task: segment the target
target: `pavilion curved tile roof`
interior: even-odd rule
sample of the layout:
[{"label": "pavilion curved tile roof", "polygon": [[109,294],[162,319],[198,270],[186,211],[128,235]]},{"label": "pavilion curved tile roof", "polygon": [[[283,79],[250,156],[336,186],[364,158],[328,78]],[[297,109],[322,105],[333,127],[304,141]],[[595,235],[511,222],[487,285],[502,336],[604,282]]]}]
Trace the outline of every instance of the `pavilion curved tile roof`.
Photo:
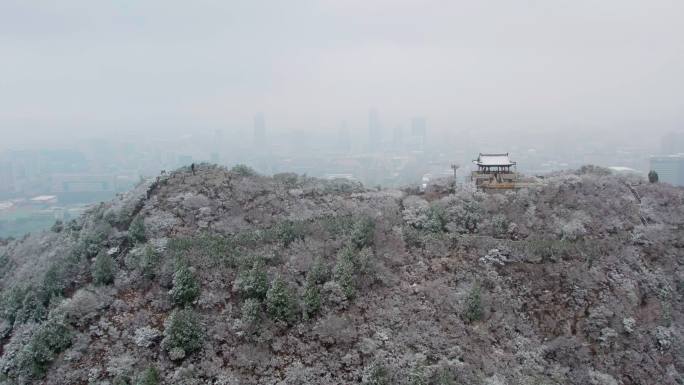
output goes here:
[{"label": "pavilion curved tile roof", "polygon": [[492,166],[513,166],[517,162],[511,161],[508,153],[498,154],[486,154],[480,153],[477,160],[472,161],[479,166],[485,166],[483,167]]}]

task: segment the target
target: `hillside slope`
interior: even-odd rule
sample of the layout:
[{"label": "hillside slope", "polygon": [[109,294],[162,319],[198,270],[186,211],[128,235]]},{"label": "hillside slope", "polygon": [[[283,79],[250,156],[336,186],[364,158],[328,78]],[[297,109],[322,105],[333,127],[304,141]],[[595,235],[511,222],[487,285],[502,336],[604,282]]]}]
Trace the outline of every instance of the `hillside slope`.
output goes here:
[{"label": "hillside slope", "polygon": [[347,182],[330,182],[290,174],[262,177],[241,166],[230,170],[202,164],[194,173],[184,168],[146,183],[108,203],[93,208],[76,221],[55,225],[52,231],[0,242],[1,334],[0,383],[89,384],[567,384],[682,384],[684,369],[682,322],[684,286],[684,189],[621,177],[593,167],[547,177],[541,186],[516,192],[487,194],[466,190],[434,189],[423,194],[396,190],[375,190]]}]

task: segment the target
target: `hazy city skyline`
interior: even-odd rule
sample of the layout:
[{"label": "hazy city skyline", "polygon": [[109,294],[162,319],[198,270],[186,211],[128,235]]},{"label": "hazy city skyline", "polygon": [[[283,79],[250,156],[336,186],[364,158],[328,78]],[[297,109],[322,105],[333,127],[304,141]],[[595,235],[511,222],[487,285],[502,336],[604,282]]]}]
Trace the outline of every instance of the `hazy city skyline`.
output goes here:
[{"label": "hazy city skyline", "polygon": [[1,148],[67,141],[74,138],[150,135],[164,136],[220,128],[230,132],[250,128],[254,115],[262,110],[272,132],[295,130],[337,130],[344,120],[353,133],[366,127],[369,109],[377,109],[385,130],[400,125],[408,127],[413,116],[426,116],[432,133],[458,133],[468,130],[534,132],[581,131],[595,133],[661,134],[684,127],[684,26],[680,21],[684,6],[680,1],[469,2],[425,1],[261,1],[239,2],[202,1],[191,4],[172,0],[161,6],[150,1],[94,3],[83,0],[55,3],[8,0],[0,4],[0,46],[2,51],[0,101]]}]

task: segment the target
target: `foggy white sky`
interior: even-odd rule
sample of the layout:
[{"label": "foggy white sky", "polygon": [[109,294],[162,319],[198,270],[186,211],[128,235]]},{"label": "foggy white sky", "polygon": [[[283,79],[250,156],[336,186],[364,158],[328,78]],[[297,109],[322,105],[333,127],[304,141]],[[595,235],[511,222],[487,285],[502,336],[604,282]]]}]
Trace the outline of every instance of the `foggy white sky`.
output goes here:
[{"label": "foggy white sky", "polygon": [[517,129],[551,130],[572,127],[606,130],[640,129],[667,130],[684,126],[684,0],[543,0],[535,1],[501,0],[478,1],[436,0],[252,0],[236,1],[122,0],[112,1],[74,0],[1,0],[0,9],[0,148],[38,137],[52,138],[67,132],[74,137],[139,130],[183,129],[202,126],[250,127],[255,111],[265,111],[269,128],[336,128],[343,119],[358,127],[365,126],[369,107],[377,107],[385,124],[391,127],[415,115],[426,115],[435,130],[458,130],[473,126],[496,130]]}]

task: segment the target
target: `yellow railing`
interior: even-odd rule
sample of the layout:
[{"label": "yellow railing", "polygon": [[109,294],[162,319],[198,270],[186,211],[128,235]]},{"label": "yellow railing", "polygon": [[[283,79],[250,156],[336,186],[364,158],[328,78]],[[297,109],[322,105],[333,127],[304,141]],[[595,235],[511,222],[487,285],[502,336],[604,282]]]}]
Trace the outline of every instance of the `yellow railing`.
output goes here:
[{"label": "yellow railing", "polygon": [[495,190],[512,189],[517,189],[529,187],[536,185],[538,183],[527,181],[519,181],[519,173],[514,173],[484,174],[476,171],[471,173],[471,180],[476,182],[476,187],[484,190],[491,189]]}]

